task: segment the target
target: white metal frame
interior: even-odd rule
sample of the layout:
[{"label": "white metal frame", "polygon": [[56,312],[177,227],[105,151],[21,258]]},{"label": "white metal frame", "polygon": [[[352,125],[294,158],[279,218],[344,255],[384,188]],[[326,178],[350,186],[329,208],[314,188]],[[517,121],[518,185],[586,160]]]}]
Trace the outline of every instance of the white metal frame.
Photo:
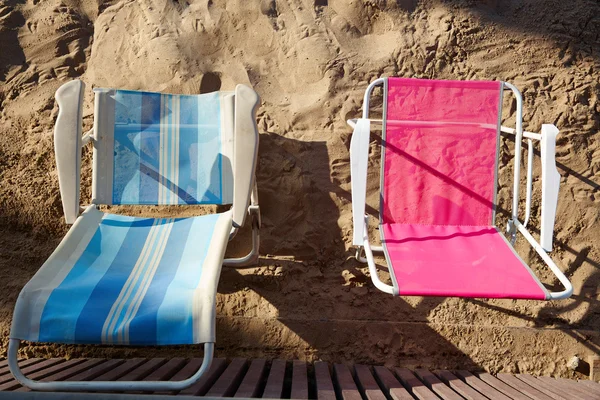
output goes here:
[{"label": "white metal frame", "polygon": [[[252,192],[250,204],[248,208],[248,215],[251,219],[252,235],[252,248],[248,254],[239,258],[230,258],[224,259],[223,264],[225,266],[235,268],[241,268],[256,264],[259,256],[260,234],[261,220],[260,208],[258,204],[258,195],[257,186],[255,182]],[[237,234],[240,228],[236,227],[232,227],[229,239],[231,241]]]},{"label": "white metal frame", "polygon": [[20,339],[9,339],[8,356],[8,363],[10,371],[18,382],[23,386],[33,390],[42,391],[154,391],[177,391],[186,389],[198,381],[204,375],[208,372],[213,360],[214,350],[214,343],[204,343],[204,356],[200,368],[190,377],[184,380],[178,381],[124,381],[120,382],[110,381],[54,381],[46,382],[33,380],[28,378],[23,374],[18,365],[18,351]]},{"label": "white metal frame", "polygon": [[[242,133],[234,143],[234,191],[232,209],[233,226],[229,239],[233,239],[239,228],[245,224],[246,216],[250,216],[252,228],[252,248],[249,254],[243,257],[223,260],[223,266],[244,267],[255,263],[258,259],[260,219],[260,211],[257,187],[255,180],[255,172],[258,149],[258,132],[255,115],[259,101],[258,96],[254,91],[243,85],[237,85],[235,92],[234,134]],[[75,80],[61,86],[55,95],[59,104],[59,113],[55,128],[55,148],[60,187],[64,213],[67,224],[73,224],[84,208],[79,205],[81,157],[81,149],[89,142],[96,144],[95,129],[91,129],[82,136],[82,117],[84,82]],[[175,391],[182,390],[196,383],[210,368],[214,352],[214,342],[204,342],[204,359],[198,371],[188,378],[180,381],[125,381],[121,382],[107,381],[93,381],[69,382],[61,381],[49,382],[35,381],[28,378],[23,374],[18,365],[19,339],[9,338],[8,363],[11,373],[23,386],[40,391]],[[96,104],[96,112],[100,105]]]},{"label": "white metal frame", "polygon": [[[523,103],[521,94],[515,86],[503,81],[503,89],[512,91],[517,103],[515,129],[501,126],[501,131],[515,136],[514,180],[511,218],[508,222],[507,232],[510,236],[511,244],[515,243],[517,232],[521,233],[563,285],[565,290],[557,292],[548,292],[547,300],[569,298],[574,290],[568,279],[547,254],[552,248],[553,233],[560,180],[555,161],[555,146],[558,130],[553,124],[544,124],[540,133],[523,131],[522,123]],[[385,253],[385,246],[371,246],[368,236],[368,218],[365,214],[366,184],[371,124],[383,126],[387,104],[384,96],[384,113],[383,120],[368,119],[369,111],[370,97],[375,87],[383,85],[387,93],[387,78],[379,78],[371,83],[366,89],[363,101],[362,118],[346,121],[354,130],[350,146],[353,218],[354,227],[353,244],[357,246],[356,257],[358,261],[367,263],[373,283],[377,288],[386,293],[398,295],[399,291],[393,271],[389,271],[394,285],[387,284],[380,280],[376,267],[373,252]],[[540,242],[537,242],[526,228],[530,218],[531,208],[533,161],[533,140],[540,141],[542,168],[542,198]],[[524,136],[528,141],[527,176],[525,218],[523,224],[518,220],[519,204],[519,191],[521,156],[521,143]],[[361,256],[364,248],[365,257]]]}]

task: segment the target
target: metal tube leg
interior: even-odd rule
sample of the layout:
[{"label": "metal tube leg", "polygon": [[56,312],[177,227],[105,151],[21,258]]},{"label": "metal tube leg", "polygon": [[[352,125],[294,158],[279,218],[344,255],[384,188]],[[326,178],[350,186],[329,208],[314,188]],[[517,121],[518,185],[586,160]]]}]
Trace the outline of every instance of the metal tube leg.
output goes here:
[{"label": "metal tube leg", "polygon": [[30,389],[40,391],[177,391],[182,390],[196,383],[209,369],[212,363],[214,348],[214,343],[204,343],[204,356],[202,364],[198,371],[188,379],[173,382],[167,381],[125,381],[121,382],[103,381],[91,381],[67,382],[63,381],[49,382],[34,381],[24,376],[18,365],[18,351],[20,339],[9,339],[8,354],[8,362],[9,368],[16,380],[24,386]]},{"label": "metal tube leg", "polygon": [[259,256],[260,234],[260,210],[258,205],[251,205],[249,208],[249,213],[251,218],[252,230],[252,249],[246,256],[239,258],[228,258],[223,260],[223,265],[226,266],[235,268],[244,267],[255,265],[258,260]]},{"label": "metal tube leg", "polygon": [[369,242],[368,233],[368,218],[366,215],[364,220],[363,239],[363,243],[366,259],[371,277],[372,281],[377,288],[382,291],[389,294],[396,295],[398,294],[394,287],[384,283],[379,279],[374,259],[372,250]]},{"label": "metal tube leg", "polygon": [[[363,254],[364,246],[357,246],[355,256],[356,260],[362,263],[368,263],[367,258],[363,256]],[[374,253],[383,253],[384,251],[383,246],[371,246],[371,251]]]},{"label": "metal tube leg", "polygon": [[236,258],[224,259],[223,264],[224,266],[236,268],[241,267],[245,267],[256,264],[259,256],[260,234],[258,227],[253,227],[252,232],[252,250],[245,256],[240,258]]}]

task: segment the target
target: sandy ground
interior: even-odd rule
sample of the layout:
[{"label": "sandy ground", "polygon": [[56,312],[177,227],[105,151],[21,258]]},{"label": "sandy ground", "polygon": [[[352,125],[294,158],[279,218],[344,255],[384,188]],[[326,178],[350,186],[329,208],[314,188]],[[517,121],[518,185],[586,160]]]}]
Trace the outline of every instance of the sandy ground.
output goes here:
[{"label": "sandy ground", "polygon": [[[218,356],[275,357],[394,365],[478,369],[572,376],[565,364],[570,357],[597,354],[600,344],[600,308],[598,290],[600,279],[600,104],[600,5],[593,1],[474,0],[456,1],[262,0],[260,4],[242,0],[147,0],[133,1],[69,0],[4,0],[0,2],[0,299],[0,329],[4,351],[13,306],[18,292],[56,246],[68,228],[63,224],[51,133],[57,110],[52,94],[62,83],[78,77],[87,83],[84,129],[92,127],[92,87],[115,87],[191,94],[233,88],[237,82],[252,85],[262,98],[257,121],[261,135],[258,180],[263,221],[260,265],[243,271],[225,270],[218,290]],[[393,298],[374,289],[363,266],[352,259],[349,154],[350,130],[343,121],[359,115],[362,93],[369,82],[381,76],[506,80],[520,87],[525,98],[525,129],[537,131],[545,121],[561,128],[556,154],[562,179],[554,257],[573,283],[576,291],[570,300],[551,302],[427,298]],[[23,355],[192,355],[195,348],[145,349],[37,345],[23,348]],[[506,222],[512,173],[509,137],[504,139],[501,164],[499,225]],[[368,199],[373,215],[377,206],[378,149],[374,144]],[[517,247],[551,289],[559,286],[522,242]],[[89,200],[91,148],[84,149],[83,201]],[[184,215],[195,211],[153,208],[144,212],[150,215]],[[505,125],[514,122],[514,102],[505,100]],[[534,196],[532,227],[539,226],[539,191]],[[248,236],[240,236],[231,252],[242,253]],[[140,213],[139,209],[123,209],[119,212]]]}]

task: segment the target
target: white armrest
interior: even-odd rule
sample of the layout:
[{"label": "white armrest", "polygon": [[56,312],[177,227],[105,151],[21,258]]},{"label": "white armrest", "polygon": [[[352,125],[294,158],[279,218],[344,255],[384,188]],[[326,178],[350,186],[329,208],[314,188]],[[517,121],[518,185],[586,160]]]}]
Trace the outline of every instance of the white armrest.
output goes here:
[{"label": "white armrest", "polygon": [[353,245],[362,246],[364,241],[364,221],[366,197],[366,187],[370,134],[370,121],[367,119],[358,119],[355,126],[351,140],[350,149],[351,175],[351,187],[354,231],[353,232]]},{"label": "white armrest", "polygon": [[82,144],[82,109],[85,84],[79,80],[75,80],[62,85],[57,91],[55,96],[59,107],[59,111],[55,126],[54,135],[55,150],[60,190],[66,224],[73,224],[79,215],[81,150]]},{"label": "white armrest", "polygon": [[243,85],[237,85],[235,91],[234,142],[234,151],[233,170],[234,174],[233,203],[232,207],[233,217],[233,227],[239,227],[243,226],[249,205],[255,177],[256,162],[258,150],[258,129],[256,123],[256,110],[259,102],[259,98],[256,92],[247,86]]},{"label": "white armrest", "polygon": [[560,182],[560,175],[557,170],[555,160],[555,156],[556,138],[559,132],[558,128],[551,124],[542,124],[541,141],[542,191],[541,220],[541,230],[540,243],[544,250],[548,252],[552,250],[553,234]]}]

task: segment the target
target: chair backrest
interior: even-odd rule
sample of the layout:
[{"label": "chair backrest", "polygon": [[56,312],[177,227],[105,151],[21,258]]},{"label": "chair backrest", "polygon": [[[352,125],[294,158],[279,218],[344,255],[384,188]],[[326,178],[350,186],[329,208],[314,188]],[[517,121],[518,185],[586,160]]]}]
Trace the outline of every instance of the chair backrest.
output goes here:
[{"label": "chair backrest", "polygon": [[231,204],[233,200],[234,112],[234,92],[220,92],[198,95],[178,95],[114,89],[95,89],[95,136],[93,184],[93,204],[137,204],[160,205],[189,204]]},{"label": "chair backrest", "polygon": [[382,223],[441,225],[464,225],[487,226],[494,224],[502,90],[502,81],[448,81],[396,78],[388,78],[386,89],[386,105],[384,109],[384,135],[382,167]]}]

